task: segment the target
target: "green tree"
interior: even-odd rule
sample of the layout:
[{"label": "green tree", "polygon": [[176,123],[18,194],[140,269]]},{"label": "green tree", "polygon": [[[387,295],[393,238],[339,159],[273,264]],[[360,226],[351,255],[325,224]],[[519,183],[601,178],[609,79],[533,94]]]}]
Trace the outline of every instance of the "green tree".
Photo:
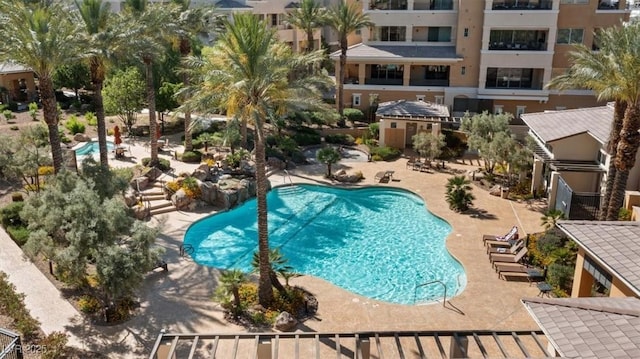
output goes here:
[{"label": "green tree", "polygon": [[79,89],[86,88],[90,85],[89,69],[86,64],[79,60],[76,61],[76,62],[56,68],[53,77],[54,88],[68,88],[74,90],[76,100],[80,102]]},{"label": "green tree", "polygon": [[[0,140],[0,172],[3,178],[11,180],[20,180],[25,184],[34,184],[23,187],[29,192],[32,191],[36,192],[40,190],[40,181],[38,169],[42,166],[50,166],[52,163],[49,155],[50,151],[48,145],[47,131],[46,127],[38,125],[25,128],[21,132],[18,140],[8,137]],[[29,179],[34,178],[33,181]]]},{"label": "green tree", "polygon": [[314,31],[325,25],[326,21],[326,10],[318,3],[314,0],[302,0],[299,4],[299,6],[293,10],[287,15],[286,22],[292,26],[305,32],[307,36],[307,42],[305,50],[308,52],[315,50]]},{"label": "green tree", "polygon": [[337,93],[338,111],[342,117],[344,111],[344,84],[346,73],[346,68],[348,44],[348,36],[352,33],[365,27],[374,26],[367,15],[362,13],[358,8],[358,4],[354,3],[348,3],[344,0],[340,0],[342,1],[328,10],[327,24],[338,33],[340,48],[341,51],[340,58],[339,74],[336,79],[337,87]]},{"label": "green tree", "polygon": [[613,158],[610,162],[605,192],[600,216],[601,220],[617,220],[619,211],[623,203],[629,172],[635,163],[635,158],[640,142],[640,85],[640,73],[636,70],[640,65],[640,23],[634,22],[622,26],[607,28],[597,33],[596,40],[601,46],[599,51],[595,52],[581,44],[577,44],[569,55],[572,65],[567,73],[555,78],[549,83],[548,87],[561,89],[586,88],[595,91],[600,100],[615,100],[615,105],[611,131],[607,145],[607,151]]},{"label": "green tree", "polygon": [[21,1],[5,0],[0,0],[0,38],[2,42],[0,49],[0,61],[14,61],[32,69],[38,78],[41,101],[43,105],[44,120],[48,128],[50,145],[55,171],[59,172],[63,167],[63,157],[58,126],[57,108],[53,84],[53,76],[55,69],[66,64],[73,63],[77,55],[78,41],[77,37],[78,27],[71,17],[71,12],[61,3],[55,2],[30,6]]},{"label": "green tree", "polygon": [[430,160],[436,159],[442,152],[442,148],[446,146],[445,138],[444,134],[435,135],[432,133],[422,132],[417,134],[412,137],[414,150],[416,150],[422,156]]},{"label": "green tree", "polygon": [[464,176],[455,176],[448,179],[446,186],[446,199],[450,209],[460,212],[465,211],[472,205],[475,198],[471,192],[472,188],[468,179]]},{"label": "green tree", "polygon": [[235,153],[235,148],[239,146],[241,142],[242,138],[240,131],[241,124],[239,122],[236,118],[234,118],[227,121],[225,129],[223,133],[223,145],[230,147],[232,155]]},{"label": "green tree", "polygon": [[258,242],[260,261],[259,286],[258,294],[260,304],[268,308],[273,300],[273,291],[270,280],[269,243],[268,238],[266,194],[267,189],[264,122],[272,113],[283,114],[287,109],[322,108],[319,87],[328,84],[327,76],[308,74],[298,77],[291,76],[291,74],[320,62],[324,56],[318,51],[303,55],[293,54],[288,46],[277,41],[275,31],[267,27],[265,22],[250,14],[234,14],[231,19],[225,21],[225,31],[212,49],[203,49],[203,58],[189,60],[198,64],[194,69],[194,78],[198,79],[196,89],[190,89],[192,96],[184,103],[183,108],[194,109],[204,113],[210,113],[213,108],[224,108],[230,117],[253,122],[256,138],[255,148],[258,231]]},{"label": "green tree", "polygon": [[[271,270],[269,274],[270,280],[272,285],[284,296],[288,295],[287,294],[285,287],[281,284],[276,275],[281,271],[290,271],[293,269],[287,265],[288,260],[283,256],[279,248],[273,248],[269,250],[269,261],[271,266]],[[252,263],[253,271],[259,274],[260,266],[260,261],[259,252],[255,251],[253,256]]]},{"label": "green tree", "polygon": [[316,156],[318,161],[322,163],[327,165],[327,170],[326,177],[331,178],[332,165],[340,161],[341,157],[340,152],[333,147],[329,146],[330,147],[325,147],[319,150],[318,151]]},{"label": "green tree", "polygon": [[29,102],[28,108],[29,114],[32,120],[33,121],[37,121],[38,110],[38,106],[37,103],[33,102],[31,102],[30,104]]},{"label": "green tree", "polygon": [[242,310],[241,303],[240,293],[239,291],[241,286],[247,282],[247,278],[245,274],[240,270],[235,269],[233,270],[226,270],[221,272],[219,289],[223,293],[218,293],[219,297],[220,296],[228,297],[230,295],[233,297],[232,312],[235,318],[237,318]]},{"label": "green tree", "polygon": [[555,228],[556,224],[558,220],[564,219],[564,214],[562,211],[553,209],[546,212],[545,213],[541,218],[541,223],[545,230],[549,230]]},{"label": "green tree", "polygon": [[127,128],[130,134],[137,119],[136,114],[144,107],[145,95],[145,83],[137,69],[133,66],[124,70],[118,71],[111,76],[106,80],[103,91],[104,101],[104,106],[106,113],[111,115],[115,114]]},{"label": "green tree", "polygon": [[120,12],[122,26],[129,26],[132,30],[128,37],[127,53],[133,54],[140,59],[145,69],[146,88],[150,135],[150,167],[159,164],[158,153],[156,110],[156,99],[153,66],[166,50],[169,39],[178,32],[175,19],[175,5],[169,4],[151,3],[147,0],[126,0],[124,4],[124,11]]},{"label": "green tree", "polygon": [[93,103],[97,121],[97,126],[100,158],[100,162],[104,167],[108,166],[108,151],[107,147],[105,113],[102,91],[106,76],[107,65],[114,56],[113,52],[117,41],[116,27],[109,3],[101,0],[74,0],[83,25],[82,37],[85,45],[83,53],[88,67],[89,78],[93,88]]},{"label": "green tree", "polygon": [[468,138],[467,142],[470,149],[478,150],[485,163],[485,168],[489,173],[493,173],[496,165],[505,161],[505,155],[510,149],[513,144],[513,141],[508,126],[511,116],[510,114],[501,114],[493,115],[485,111],[481,114],[477,114],[472,117],[466,116],[462,119],[461,130],[467,133]]}]

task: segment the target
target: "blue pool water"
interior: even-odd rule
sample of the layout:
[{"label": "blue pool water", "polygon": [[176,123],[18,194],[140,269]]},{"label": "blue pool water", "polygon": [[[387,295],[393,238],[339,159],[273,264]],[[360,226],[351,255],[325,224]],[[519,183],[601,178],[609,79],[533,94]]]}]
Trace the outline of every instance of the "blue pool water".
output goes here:
[{"label": "blue pool water", "polygon": [[[82,147],[76,149],[76,155],[77,157],[81,157],[93,155],[99,153],[99,143],[96,141],[86,142]],[[115,146],[113,142],[107,141],[107,147],[108,151],[112,151],[113,150]]]},{"label": "blue pool water", "polygon": [[[447,286],[447,297],[460,293],[466,284],[466,277],[461,264],[449,254],[445,247],[445,239],[452,229],[448,223],[430,213],[421,198],[405,190],[372,187],[350,190],[310,185],[274,188],[267,196],[270,246],[279,248],[296,272],[319,277],[345,289],[370,298],[393,303],[412,304],[440,299],[444,293],[443,286],[436,284],[416,288],[420,284],[434,280],[443,281]],[[193,258],[198,264],[224,269],[240,269],[250,272],[253,253],[257,250],[257,224],[256,203],[254,199],[235,209],[201,219],[190,226],[185,235],[184,243],[194,246]]]}]

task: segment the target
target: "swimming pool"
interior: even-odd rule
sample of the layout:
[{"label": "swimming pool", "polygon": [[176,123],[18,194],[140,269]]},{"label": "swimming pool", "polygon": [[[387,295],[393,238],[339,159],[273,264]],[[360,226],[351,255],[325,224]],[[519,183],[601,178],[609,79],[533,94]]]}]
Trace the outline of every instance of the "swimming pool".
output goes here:
[{"label": "swimming pool", "polygon": [[[76,153],[76,157],[81,157],[93,155],[99,153],[99,143],[96,141],[90,141],[79,147],[75,149]],[[107,141],[107,147],[108,151],[114,150],[114,143],[110,141]]]},{"label": "swimming pool", "polygon": [[[436,280],[446,283],[448,297],[460,293],[466,284],[466,277],[461,264],[449,254],[445,247],[445,239],[452,229],[448,223],[430,213],[421,198],[410,192],[398,189],[371,187],[350,190],[313,185],[297,185],[273,189],[267,196],[270,246],[279,248],[296,272],[319,277],[347,290],[371,298],[392,303],[411,304],[436,300],[443,297],[443,286],[436,284],[416,288],[423,283]],[[184,242],[194,247],[192,258],[199,264],[223,269],[240,269],[250,272],[252,256],[257,247],[256,203],[254,199],[235,209],[201,219],[190,226],[185,235]]]}]

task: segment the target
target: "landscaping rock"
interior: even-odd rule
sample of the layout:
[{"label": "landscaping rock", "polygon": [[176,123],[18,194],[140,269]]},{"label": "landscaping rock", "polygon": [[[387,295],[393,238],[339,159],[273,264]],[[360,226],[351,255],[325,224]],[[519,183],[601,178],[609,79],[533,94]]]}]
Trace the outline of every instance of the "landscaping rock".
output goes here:
[{"label": "landscaping rock", "polygon": [[209,182],[202,182],[199,186],[201,193],[201,198],[205,203],[213,205],[216,201],[218,196],[218,188],[216,184]]},{"label": "landscaping rock", "polygon": [[142,175],[148,178],[149,178],[149,180],[153,181],[162,175],[163,173],[162,171],[155,167],[152,167],[145,170]]},{"label": "landscaping rock", "polygon": [[130,183],[131,188],[142,191],[143,190],[147,188],[149,184],[149,178],[144,176],[140,177],[137,177],[132,179]]},{"label": "landscaping rock", "polygon": [[135,206],[131,209],[133,209],[134,215],[136,219],[142,220],[142,219],[146,218],[147,214],[147,209],[143,206]]},{"label": "landscaping rock", "polygon": [[[204,181],[208,178],[209,174],[209,167],[205,164],[195,169],[192,175],[192,177],[193,177],[200,181]],[[204,168],[201,167],[205,166],[204,167]]]},{"label": "landscaping rock", "polygon": [[494,186],[490,188],[489,193],[490,195],[497,196],[501,196],[502,192],[502,189],[500,185],[494,185]]},{"label": "landscaping rock", "polygon": [[171,198],[171,200],[174,206],[179,210],[181,210],[187,208],[192,201],[192,199],[186,195],[186,192],[181,187]]},{"label": "landscaping rock", "polygon": [[248,188],[241,185],[244,183],[240,182],[238,186],[237,193],[237,204],[240,204],[244,203],[249,197],[248,190]]},{"label": "landscaping rock", "polygon": [[339,174],[334,175],[334,179],[340,182],[347,183],[356,183],[362,180],[363,178],[362,173],[360,172],[349,174],[344,171],[338,171],[341,173]]},{"label": "landscaping rock", "polygon": [[73,140],[76,142],[87,142],[91,141],[91,139],[90,137],[86,135],[81,133],[78,133],[73,136]]},{"label": "landscaping rock", "polygon": [[285,162],[275,157],[269,157],[267,160],[267,165],[271,168],[279,170],[283,170],[287,167],[286,166]]},{"label": "landscaping rock", "polygon": [[285,311],[277,315],[274,325],[275,329],[285,332],[293,331],[298,323],[296,319],[292,315]]},{"label": "landscaping rock", "polygon": [[128,207],[132,207],[136,205],[138,201],[137,195],[135,191],[132,189],[130,189],[125,192],[124,197],[125,203]]},{"label": "landscaping rock", "polygon": [[226,153],[216,153],[213,155],[213,159],[216,161],[224,161],[226,159],[227,155]]},{"label": "landscaping rock", "polygon": [[255,164],[251,161],[246,161],[244,160],[240,162],[240,166],[239,167],[242,173],[252,175],[255,173]]}]

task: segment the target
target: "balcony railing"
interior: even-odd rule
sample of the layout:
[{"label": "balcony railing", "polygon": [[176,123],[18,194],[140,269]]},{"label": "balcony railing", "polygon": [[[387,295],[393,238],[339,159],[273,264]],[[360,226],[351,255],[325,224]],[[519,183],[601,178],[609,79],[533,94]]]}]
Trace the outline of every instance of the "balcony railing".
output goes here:
[{"label": "balcony railing", "polygon": [[437,1],[434,0],[430,1],[414,1],[414,10],[453,10],[453,1]]},{"label": "balcony railing", "polygon": [[511,43],[497,42],[493,42],[489,44],[489,50],[497,50],[520,51],[547,51],[547,44],[545,43],[534,42],[522,43]]},{"label": "balcony railing", "polygon": [[447,79],[411,79],[410,82],[410,86],[431,86],[444,87],[448,87],[449,85],[449,80]]},{"label": "balcony railing", "polygon": [[496,85],[492,85],[488,84],[484,87],[487,89],[496,90],[542,90],[543,88],[542,84],[535,84],[525,81],[512,81],[508,84],[502,84],[500,83]]},{"label": "balcony railing", "polygon": [[600,2],[598,5],[598,10],[620,10],[619,2],[610,3],[604,2]]},{"label": "balcony railing", "polygon": [[365,84],[370,85],[387,85],[402,86],[403,84],[403,79],[385,79],[367,78],[369,79],[365,79]]},{"label": "balcony railing", "polygon": [[494,1],[492,8],[492,10],[552,10],[552,1],[528,2],[530,1],[514,1],[496,2]]}]

